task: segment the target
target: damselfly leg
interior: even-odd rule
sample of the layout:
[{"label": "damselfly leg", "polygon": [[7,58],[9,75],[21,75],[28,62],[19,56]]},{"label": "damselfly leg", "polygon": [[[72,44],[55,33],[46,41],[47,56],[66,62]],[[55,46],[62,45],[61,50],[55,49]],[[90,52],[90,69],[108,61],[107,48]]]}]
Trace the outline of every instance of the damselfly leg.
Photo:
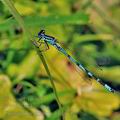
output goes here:
[{"label": "damselfly leg", "polygon": [[49,48],[49,46],[47,42],[46,41],[43,41],[39,42],[39,44],[40,52],[44,52],[48,50]]},{"label": "damselfly leg", "polygon": [[41,36],[35,36],[36,38],[37,39],[33,40],[33,44],[38,48],[40,48],[39,52],[40,50],[40,52],[44,52],[49,49],[49,47],[48,43],[44,40],[43,41]]}]

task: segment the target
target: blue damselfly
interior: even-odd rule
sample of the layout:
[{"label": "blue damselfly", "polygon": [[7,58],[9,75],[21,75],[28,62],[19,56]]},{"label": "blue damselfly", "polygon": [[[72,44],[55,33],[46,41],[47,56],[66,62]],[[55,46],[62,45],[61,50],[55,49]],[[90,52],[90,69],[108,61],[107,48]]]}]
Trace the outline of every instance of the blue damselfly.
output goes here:
[{"label": "blue damselfly", "polygon": [[64,50],[55,38],[51,36],[46,35],[44,30],[41,30],[38,34],[37,36],[34,36],[38,38],[37,42],[35,39],[33,42],[34,45],[39,48],[41,45],[42,44],[44,43],[47,47],[48,50],[49,48],[48,44],[52,45],[53,46],[59,51],[65,55],[70,61],[77,65],[77,67],[81,69],[83,72],[84,70],[84,72],[89,78],[93,78],[102,85],[108,90],[111,92],[115,92],[115,90],[105,83],[99,78],[94,75],[94,74],[84,67],[81,63],[76,60]]}]

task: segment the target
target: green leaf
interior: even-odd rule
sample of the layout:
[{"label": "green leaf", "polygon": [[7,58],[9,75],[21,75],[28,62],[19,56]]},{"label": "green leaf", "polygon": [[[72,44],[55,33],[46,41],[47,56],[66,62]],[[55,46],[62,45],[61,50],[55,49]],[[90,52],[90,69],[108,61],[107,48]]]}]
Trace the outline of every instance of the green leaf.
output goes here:
[{"label": "green leaf", "polygon": [[[57,110],[48,118],[45,120],[58,120],[60,116],[62,116],[60,109],[58,110]],[[62,110],[65,111],[67,109],[68,105],[67,105],[63,107]]]},{"label": "green leaf", "polygon": [[7,5],[7,7],[12,14],[18,22],[24,31],[27,32],[26,29],[23,19],[21,17],[14,6],[12,0],[2,0],[3,3],[6,7]]},{"label": "green leaf", "polygon": [[[55,99],[55,97],[54,93],[51,93],[51,94],[41,97],[40,101],[39,99],[35,101],[34,99],[33,104],[36,106],[40,106],[38,105],[49,103]],[[65,96],[69,94],[74,94],[76,91],[72,89],[73,90],[66,90],[61,92],[57,92],[57,94],[60,98],[60,96]]]},{"label": "green leaf", "polygon": [[108,42],[113,40],[114,39],[113,35],[109,34],[91,34],[81,35],[75,34],[74,37],[74,42],[75,44],[79,44],[81,42],[94,41],[100,40],[101,41],[108,41]]},{"label": "green leaf", "polygon": [[[44,26],[53,25],[60,24],[58,25],[67,24],[87,24],[89,19],[88,15],[84,14],[86,13],[81,12],[79,13],[78,13],[70,15],[64,15],[48,16],[43,17],[45,16],[29,16],[24,18],[25,25],[29,27],[43,26],[44,24]],[[11,19],[1,24],[0,25],[0,30],[3,31],[8,29],[15,25],[17,25],[16,21],[13,19]]]}]

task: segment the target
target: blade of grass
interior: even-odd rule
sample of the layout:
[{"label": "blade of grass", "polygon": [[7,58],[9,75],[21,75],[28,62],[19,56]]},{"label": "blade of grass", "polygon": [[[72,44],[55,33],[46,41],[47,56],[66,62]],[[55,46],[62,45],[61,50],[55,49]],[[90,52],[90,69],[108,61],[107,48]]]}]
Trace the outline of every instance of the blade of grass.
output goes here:
[{"label": "blade of grass", "polygon": [[[39,98],[41,99],[39,100],[34,100],[33,105],[37,107],[38,106],[43,105],[41,104],[46,104],[52,102],[55,98],[54,93],[51,93],[47,95]],[[67,95],[69,95],[74,96],[76,92],[76,90],[72,89],[69,89],[59,92],[58,93],[59,96],[63,97]],[[69,101],[69,103],[72,102],[72,99],[68,100]]]},{"label": "blade of grass", "polygon": [[[80,24],[78,25],[87,24],[89,20],[89,16],[86,14],[82,12],[78,13],[69,15],[66,15],[62,16],[64,15],[50,16],[44,16],[46,17],[42,16],[30,16],[24,17],[24,21],[26,26],[29,27],[44,26],[53,25],[60,24],[58,25],[67,24],[72,24],[70,25],[75,24]],[[0,30],[2,31],[7,30],[13,26],[14,25],[16,25],[16,21],[14,19],[11,19],[7,20],[7,21],[0,24]]]},{"label": "blade of grass", "polygon": [[[62,115],[60,110],[56,110],[50,117],[46,118],[46,120],[59,120],[59,117],[63,116]],[[62,109],[64,112],[70,105],[69,104],[67,105],[65,105]]]},{"label": "blade of grass", "polygon": [[[56,97],[56,99],[60,109],[61,108],[61,110],[62,110],[62,106],[61,107],[60,101],[58,95],[57,94],[56,88],[54,83],[50,72],[47,64],[44,57],[43,54],[42,55],[40,51],[39,48],[36,47],[37,52],[39,56],[41,59],[48,75],[54,91],[54,93]],[[62,112],[62,111],[61,112]]]},{"label": "blade of grass", "polygon": [[[18,22],[22,28],[25,34],[27,34],[27,36],[30,40],[31,37],[31,34],[30,33],[25,25],[23,20],[19,13],[14,6],[13,2],[10,0],[2,0],[3,4],[7,6],[9,10],[12,14],[14,17]],[[44,57],[40,51],[39,53],[39,48],[35,47],[35,49],[37,52],[40,58],[41,59],[47,73],[51,82],[53,88],[56,98],[57,101],[60,109],[62,113],[63,114],[61,105],[59,100],[55,86],[52,78],[49,70],[46,62]],[[33,42],[32,39],[31,42]]]},{"label": "blade of grass", "polygon": [[112,41],[114,38],[114,36],[110,34],[92,34],[80,35],[76,35],[78,34],[74,35],[74,39],[73,37],[74,41],[75,39],[74,43],[79,44],[77,43],[88,41],[97,41],[98,40],[106,42],[105,41],[109,42],[107,41]]},{"label": "blade of grass", "polygon": [[12,0],[1,0],[6,7],[7,5],[7,7],[11,13],[15,18],[22,28],[25,34],[26,32],[27,34],[27,30],[26,30],[24,22],[19,14],[13,4]]}]

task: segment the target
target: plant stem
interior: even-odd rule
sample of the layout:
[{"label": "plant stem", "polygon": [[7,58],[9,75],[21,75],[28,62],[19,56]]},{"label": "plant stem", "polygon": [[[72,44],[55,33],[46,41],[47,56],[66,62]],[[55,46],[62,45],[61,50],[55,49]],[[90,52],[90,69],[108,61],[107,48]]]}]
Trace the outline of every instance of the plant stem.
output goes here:
[{"label": "plant stem", "polygon": [[[31,33],[29,31],[25,25],[23,20],[19,13],[14,6],[13,2],[11,1],[13,0],[0,0],[4,3],[3,4],[7,6],[9,10],[17,21],[18,21],[19,24],[22,28],[24,32],[24,34],[28,35],[26,37],[32,41],[30,42],[34,43],[33,42],[31,39],[32,37]],[[60,109],[61,109],[61,111],[63,114],[62,109],[62,108],[59,100],[55,86],[52,78],[49,70],[47,64],[43,55],[40,51],[40,49],[34,46],[36,51],[37,51],[38,54],[43,64],[48,75],[52,85],[56,98],[57,101]]]}]

